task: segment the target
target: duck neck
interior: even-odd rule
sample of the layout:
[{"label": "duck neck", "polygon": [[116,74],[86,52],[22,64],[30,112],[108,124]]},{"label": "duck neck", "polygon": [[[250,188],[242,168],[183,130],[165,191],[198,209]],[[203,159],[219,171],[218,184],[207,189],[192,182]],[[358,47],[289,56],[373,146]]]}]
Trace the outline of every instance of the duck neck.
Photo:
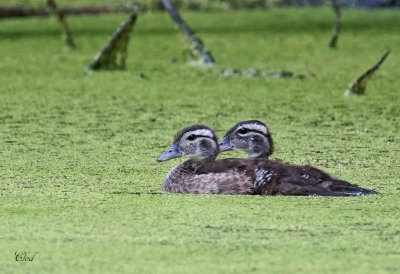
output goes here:
[{"label": "duck neck", "polygon": [[267,151],[256,152],[254,151],[250,151],[248,154],[248,158],[269,158],[269,152]]},{"label": "duck neck", "polygon": [[216,155],[210,155],[210,156],[198,158],[190,158],[190,160],[193,164],[200,165],[206,164],[206,163],[214,161],[216,157]]}]

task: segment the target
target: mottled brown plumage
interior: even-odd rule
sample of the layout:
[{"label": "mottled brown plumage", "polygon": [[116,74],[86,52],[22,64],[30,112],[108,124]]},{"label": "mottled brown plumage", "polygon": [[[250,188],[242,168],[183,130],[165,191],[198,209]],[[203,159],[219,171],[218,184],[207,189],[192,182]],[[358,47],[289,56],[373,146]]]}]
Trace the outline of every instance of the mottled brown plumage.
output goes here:
[{"label": "mottled brown plumage", "polygon": [[164,180],[163,190],[168,192],[177,193],[209,194],[254,194],[253,183],[250,177],[246,176],[245,172],[232,169],[226,169],[221,172],[204,172],[204,167],[208,166],[209,162],[199,162],[188,160],[174,167],[167,175]]}]

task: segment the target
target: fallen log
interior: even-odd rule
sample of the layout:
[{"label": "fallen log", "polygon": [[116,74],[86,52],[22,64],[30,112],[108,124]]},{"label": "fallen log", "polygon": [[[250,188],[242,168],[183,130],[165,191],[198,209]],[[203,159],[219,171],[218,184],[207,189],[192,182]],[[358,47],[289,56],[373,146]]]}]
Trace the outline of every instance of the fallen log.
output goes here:
[{"label": "fallen log", "polygon": [[[50,16],[51,12],[45,7],[32,8],[16,7],[0,7],[0,19],[3,19],[17,17],[43,17]],[[85,6],[83,7],[71,7],[59,8],[59,11],[66,15],[72,15],[91,14],[95,15],[96,14],[109,13],[118,12],[127,13],[132,11],[128,8],[119,7],[99,6]]]}]

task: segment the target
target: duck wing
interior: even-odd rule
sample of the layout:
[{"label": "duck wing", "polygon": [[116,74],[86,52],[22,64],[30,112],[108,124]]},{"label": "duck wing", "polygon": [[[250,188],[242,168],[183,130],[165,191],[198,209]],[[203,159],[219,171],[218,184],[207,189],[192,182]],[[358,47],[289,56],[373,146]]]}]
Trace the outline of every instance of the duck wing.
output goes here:
[{"label": "duck wing", "polygon": [[336,194],[329,190],[324,188],[317,184],[317,181],[313,181],[307,180],[299,175],[300,173],[292,169],[292,166],[285,164],[279,161],[275,161],[267,159],[253,159],[249,158],[245,159],[228,158],[211,162],[201,166],[195,171],[197,182],[210,189],[209,185],[213,184],[214,189],[218,189],[218,194],[247,194],[270,195],[302,195],[347,196],[344,194]]},{"label": "duck wing", "polygon": [[328,189],[333,192],[346,194],[348,196],[371,195],[369,194],[379,194],[378,192],[370,189],[362,188],[354,184],[352,184],[346,181],[337,179],[331,179],[333,180],[329,180],[320,182],[320,185],[325,188]]},{"label": "duck wing", "polygon": [[311,166],[303,166],[288,164],[278,161],[258,158],[250,159],[243,159],[229,158],[211,162],[200,166],[194,171],[197,184],[202,184],[204,188],[213,189],[207,193],[224,194],[247,194],[270,195],[321,196],[353,196],[369,194],[377,194],[377,191],[362,188],[343,180],[339,180],[325,172]]},{"label": "duck wing", "polygon": [[307,180],[311,184],[320,184],[323,188],[328,189],[336,193],[343,193],[351,196],[358,195],[379,194],[376,191],[368,189],[362,188],[356,185],[343,180],[338,179],[331,175],[319,169],[309,165],[294,165],[288,164],[288,168],[293,169],[296,175],[299,175]]},{"label": "duck wing", "polygon": [[256,192],[265,195],[307,195],[330,196],[353,196],[371,194],[379,194],[376,191],[362,188],[343,180],[339,180],[325,172],[311,166],[302,166],[283,163],[279,161],[275,161],[266,159],[256,159],[254,164],[256,179],[255,177],[254,185],[256,188]]}]

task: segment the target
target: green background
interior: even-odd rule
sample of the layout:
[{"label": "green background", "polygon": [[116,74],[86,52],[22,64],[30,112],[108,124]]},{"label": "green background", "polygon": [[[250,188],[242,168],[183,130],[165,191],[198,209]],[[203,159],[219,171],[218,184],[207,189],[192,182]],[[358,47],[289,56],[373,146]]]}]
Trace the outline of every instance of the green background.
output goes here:
[{"label": "green background", "polygon": [[[114,15],[67,17],[78,49],[74,52],[63,49],[59,26],[54,18],[11,19],[0,22],[0,273],[76,273],[83,272],[188,273],[265,273],[300,272],[395,273],[400,272],[399,131],[400,111],[399,88],[400,38],[398,29],[400,18],[398,11],[347,10],[343,12],[343,28],[336,51],[327,48],[334,18],[330,9],[272,9],[265,11],[245,11],[202,13],[184,12],[183,16],[196,31],[216,58],[217,67],[209,69],[185,65],[182,55],[182,39],[168,14],[155,12],[140,15],[132,33],[126,71],[98,72],[87,75],[82,71],[124,18],[124,14]],[[276,144],[274,157],[298,164],[311,164],[358,185],[380,191],[381,195],[345,198],[176,195],[161,193],[162,178],[182,158],[157,165],[155,160],[169,145],[175,133],[185,126],[200,123],[213,127],[220,138],[237,121],[257,118],[269,126]],[[226,68],[284,69],[309,75],[306,79],[219,77],[215,73]],[[392,53],[371,81],[364,96],[342,96],[349,82],[372,66],[389,47]],[[33,262],[16,262],[14,252],[23,251],[38,252]],[[230,152],[219,157],[245,157],[244,153]]]}]

